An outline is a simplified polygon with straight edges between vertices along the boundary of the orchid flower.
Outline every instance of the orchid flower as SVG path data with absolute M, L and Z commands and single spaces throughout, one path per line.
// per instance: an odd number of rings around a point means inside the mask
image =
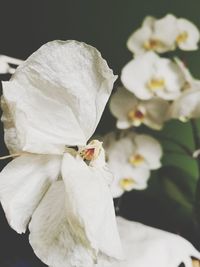
M 98 261 L 99 255 L 107 259 L 122 259 L 121 246 L 116 223 L 112 198 L 109 187 L 112 176 L 107 166 L 102 145 L 97 139 L 87 143 L 95 130 L 111 92 L 116 77 L 96 49 L 88 45 L 74 41 L 52 41 L 43 46 L 20 65 L 9 82 L 3 82 L 3 120 L 5 128 L 5 141 L 10 151 L 16 158 L 7 165 L 0 174 L 0 199 L 8 221 L 11 227 L 19 233 L 24 233 L 29 224 L 30 235 L 29 239 L 35 253 L 43 262 L 52 267 L 64 267 L 68 266 L 89 267 Z
M 142 54 L 149 51 L 155 51 L 153 52 L 163 53 L 175 49 L 174 41 L 177 35 L 177 31 L 176 27 L 169 27 L 169 25 L 176 24 L 176 18 L 172 15 L 168 14 L 164 18 L 157 20 L 153 17 L 149 16 L 145 18 L 143 23 L 141 27 L 130 36 L 127 42 L 127 46 L 130 51 L 135 54 Z
M 186 19 L 182 18 L 176 18 L 173 14 L 169 14 L 164 17 L 160 19 L 158 19 L 149 16 L 145 18 L 143 23 L 141 27 L 132 34 L 129 38 L 127 42 L 127 46 L 130 51 L 134 54 L 138 55 L 143 54 L 149 51 L 153 51 L 158 53 L 162 53 L 174 50 L 177 46 L 181 49 L 190 51 L 191 50 L 196 50 L 198 47 L 198 43 L 200 38 L 200 34 L 198 29 L 193 23 Z
M 130 92 L 123 87 L 120 87 L 112 97 L 111 96 L 110 107 L 111 113 L 116 117 L 117 121 L 117 128 L 122 129 L 126 129 L 133 126 L 137 127 L 143 124 L 153 129 L 157 130 L 161 130 L 165 120 L 166 115 L 168 111 L 169 106 L 168 102 L 162 99 L 158 98 L 153 98 L 149 100 L 143 101 L 136 98 L 133 93 Z
M 198 43 L 200 39 L 200 34 L 199 30 L 193 23 L 188 20 L 183 18 L 178 18 L 177 21 L 178 34 L 176 37 L 176 42 L 178 47 L 182 50 L 190 51 L 199 49 L 198 48 Z M 172 28 L 175 26 L 172 24 L 167 26 Z
M 166 100 L 172 100 L 176 98 L 180 95 L 183 85 L 185 81 L 182 73 L 177 64 L 170 60 L 165 58 L 161 58 L 153 52 L 149 52 L 145 54 L 137 57 L 129 62 L 122 70 L 121 79 L 123 84 L 128 90 L 136 95 L 139 99 L 144 100 L 148 100 L 154 97 L 159 97 Z
M 0 74 L 13 74 L 15 72 L 15 68 L 11 67 L 10 64 L 18 66 L 19 65 L 23 62 L 22 60 L 14 58 L 4 55 L 0 55 Z
M 114 198 L 121 196 L 125 191 L 130 191 L 133 189 L 141 190 L 146 188 L 148 180 L 150 176 L 150 170 L 154 170 L 159 168 L 161 164 L 160 160 L 162 155 L 162 150 L 160 145 L 157 140 L 147 135 L 141 134 L 135 134 L 131 132 L 117 139 L 114 133 L 109 134 L 105 136 L 104 141 L 104 145 L 106 149 L 107 155 L 107 161 L 109 166 L 111 170 L 114 175 L 114 179 L 111 188 L 112 193 Z
M 185 83 L 184 85 L 182 94 L 174 101 L 172 103 L 169 109 L 168 114 L 168 119 L 175 118 L 176 118 L 184 122 L 192 118 L 199 118 L 200 116 L 200 106 L 199 108 L 200 102 L 200 80 L 195 79 L 190 72 L 188 68 L 186 68 L 182 61 L 177 58 L 176 57 L 176 61 L 182 72 L 185 78 Z
M 151 266 L 168 267 L 178 267 L 182 262 L 185 267 L 192 267 L 192 257 L 200 260 L 200 253 L 193 247 L 191 243 L 182 237 L 162 230 L 147 226 L 137 222 L 129 221 L 121 217 L 117 217 L 117 221 L 122 243 L 126 256 L 124 261 L 118 263 L 114 263 L 111 265 L 100 263 L 96 266 L 101 267 L 134 267 L 132 266 L 141 267 Z

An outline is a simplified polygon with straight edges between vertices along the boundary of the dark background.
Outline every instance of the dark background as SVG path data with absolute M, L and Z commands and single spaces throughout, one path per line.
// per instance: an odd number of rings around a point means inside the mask
M 131 59 L 131 54 L 126 48 L 126 40 L 133 30 L 137 29 L 146 15 L 152 15 L 157 17 L 161 17 L 172 12 L 175 16 L 188 18 L 200 27 L 200 0 L 70 0 L 40 0 L 36 1 L 26 0 L 0 0 L 0 54 L 3 54 L 21 59 L 25 59 L 43 44 L 51 40 L 60 39 L 64 40 L 73 39 L 83 41 L 96 47 L 102 54 L 116 74 L 120 75 L 121 68 Z M 34 255 L 28 243 L 27 235 L 20 236 L 10 229 L 1 210 L 0 215 L 0 267 L 37 267 L 44 266 Z M 167 227 L 163 218 L 163 208 L 153 197 L 153 203 L 148 213 L 141 212 L 148 206 L 149 201 L 148 196 L 135 192 L 124 197 L 123 208 L 122 214 L 128 218 L 136 220 L 165 229 L 177 232 L 176 228 Z M 190 126 L 186 125 L 176 124 L 168 124 L 165 129 L 165 133 L 185 142 L 192 146 Z M 200 77 L 200 52 L 193 52 L 191 53 L 180 53 L 180 56 L 187 62 L 195 76 Z M 196 177 L 195 163 L 190 161 L 186 158 L 169 157 L 163 160 L 167 164 L 173 162 L 190 172 L 190 174 Z M 115 122 L 107 109 L 98 128 L 98 133 L 105 133 L 114 128 Z M 0 134 L 0 154 L 4 155 L 8 153 L 3 143 L 3 130 L 1 125 Z M 0 162 L 2 168 L 7 162 Z M 167 215 L 170 219 L 170 210 L 164 211 L 169 213 Z M 8 79 L 8 76 L 2 76 L 1 79 Z M 187 236 L 187 231 L 185 231 L 185 236 Z

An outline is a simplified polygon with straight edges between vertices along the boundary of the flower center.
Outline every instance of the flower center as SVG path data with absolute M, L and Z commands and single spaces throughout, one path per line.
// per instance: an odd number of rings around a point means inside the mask
M 154 91 L 159 90 L 164 88 L 165 84 L 165 80 L 162 78 L 157 78 L 159 79 L 153 78 L 147 83 L 147 87 L 151 90 Z
M 163 43 L 159 40 L 155 39 L 151 39 L 149 40 L 145 42 L 144 41 L 143 47 L 147 50 L 156 50 L 157 48 L 161 48 L 163 47 Z
M 80 148 L 79 150 L 79 154 L 84 160 L 89 161 L 97 159 L 98 155 L 99 157 L 100 151 L 102 148 L 102 142 L 100 142 L 97 140 L 92 140 L 89 144 L 85 146 Z
M 128 115 L 128 119 L 131 121 L 135 121 L 133 120 L 137 119 L 142 121 L 143 120 L 145 116 L 143 112 L 139 110 L 131 110 L 130 112 L 129 110 L 127 117 Z
M 123 178 L 119 180 L 119 186 L 125 191 L 131 191 L 134 187 L 135 182 L 134 179 L 130 178 Z
M 130 110 L 127 115 L 128 121 L 134 124 L 134 126 L 140 126 L 143 121 L 145 117 L 145 110 L 142 110 L 138 108 L 136 109 Z
M 181 33 L 176 37 L 176 41 L 178 44 L 183 43 L 188 39 L 188 33 L 185 31 Z
M 140 154 L 136 154 L 131 156 L 130 155 L 129 162 L 130 164 L 134 166 L 140 166 L 145 160 L 145 158 Z

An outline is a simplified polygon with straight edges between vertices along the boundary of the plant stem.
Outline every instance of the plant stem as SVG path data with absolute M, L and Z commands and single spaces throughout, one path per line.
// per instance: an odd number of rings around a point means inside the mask
M 198 168 L 198 178 L 196 186 L 195 196 L 194 203 L 194 207 L 195 223 L 195 227 L 197 231 L 198 238 L 198 242 L 197 243 L 198 249 L 200 249 L 200 240 L 199 242 L 200 234 L 200 158 L 199 155 L 196 159 L 197 164 Z M 193 118 L 191 121 L 191 125 L 193 134 L 193 138 L 195 147 L 196 150 L 200 148 L 200 139 L 198 131 L 198 128 L 195 120 Z

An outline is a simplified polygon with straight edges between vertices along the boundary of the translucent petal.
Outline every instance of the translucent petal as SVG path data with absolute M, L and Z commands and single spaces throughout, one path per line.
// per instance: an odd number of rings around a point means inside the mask
M 23 150 L 36 153 L 60 154 L 63 152 L 65 145 L 84 145 L 94 132 L 101 116 L 112 89 L 113 83 L 116 78 L 108 66 L 105 60 L 103 60 L 99 52 L 94 48 L 85 44 L 74 41 L 54 41 L 44 45 L 19 66 L 11 81 L 3 83 L 3 92 L 5 100 L 13 117 L 19 139 Z
M 13 229 L 19 233 L 25 232 L 30 219 L 35 209 L 44 195 L 51 183 L 58 178 L 59 173 L 60 169 L 61 160 L 60 156 L 35 155 L 31 154 L 26 154 L 17 158 L 12 161 L 4 168 L 0 174 L 0 199 L 8 221 L 10 225 Z

